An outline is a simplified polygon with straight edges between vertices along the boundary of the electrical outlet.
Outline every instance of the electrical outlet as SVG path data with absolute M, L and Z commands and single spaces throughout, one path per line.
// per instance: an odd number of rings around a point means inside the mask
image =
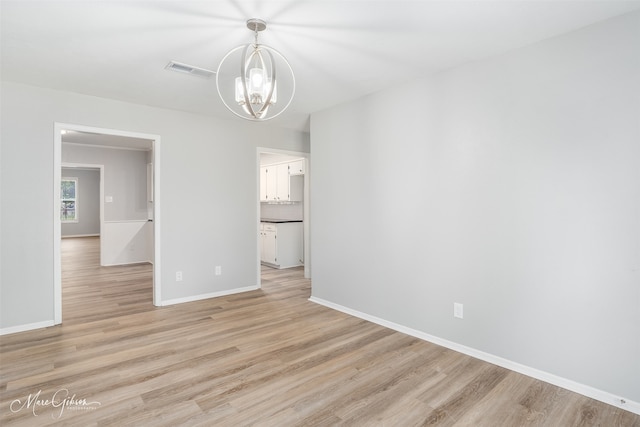
M 215 274 L 216 276 L 220 276 L 222 274 L 221 270 L 221 266 L 216 266 L 215 269 Z
M 176 281 L 181 281 L 183 280 L 183 276 L 182 271 L 177 271 L 176 274 Z
M 463 317 L 463 304 L 459 303 L 454 303 L 454 317 L 462 319 Z

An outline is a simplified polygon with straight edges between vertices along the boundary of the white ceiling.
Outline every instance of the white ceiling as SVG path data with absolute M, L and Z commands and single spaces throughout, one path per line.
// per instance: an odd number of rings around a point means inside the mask
M 276 48 L 286 56 L 295 71 L 297 83 L 296 96 L 289 110 L 274 120 L 274 124 L 300 129 L 307 129 L 309 114 L 393 85 L 400 81 L 422 76 L 521 47 L 640 8 L 640 1 L 490 0 L 463 1 L 453 0 L 317 0 L 137 1 L 61 1 L 1 0 L 1 67 L 2 79 L 149 105 L 234 118 L 218 98 L 214 79 L 205 79 L 168 71 L 163 68 L 172 60 L 214 70 L 227 51 L 236 46 L 252 41 L 252 34 L 245 26 L 246 19 L 254 17 L 266 20 L 269 28 L 259 37 L 261 42 Z

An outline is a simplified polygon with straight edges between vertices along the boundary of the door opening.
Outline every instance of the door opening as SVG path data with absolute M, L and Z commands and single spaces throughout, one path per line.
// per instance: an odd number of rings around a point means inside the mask
M 258 196 L 256 201 L 257 209 L 257 245 L 258 251 L 257 267 L 258 274 L 257 283 L 261 284 L 261 267 L 264 260 L 265 265 L 285 267 L 304 264 L 304 278 L 311 278 L 310 235 L 310 197 L 309 184 L 310 180 L 309 153 L 290 151 L 259 147 L 257 151 L 257 190 Z M 279 235 L 277 221 L 301 221 L 301 224 L 282 225 L 281 228 L 287 228 L 286 235 Z M 290 245 L 297 245 L 298 238 L 302 239 L 301 250 L 291 250 Z M 274 248 L 274 228 L 280 238 Z M 262 220 L 275 220 L 274 226 Z M 282 186 L 288 190 L 282 192 Z M 285 239 L 293 239 L 286 243 Z M 277 256 L 274 251 L 278 252 Z
M 74 124 L 54 123 L 54 177 L 53 181 L 54 247 L 54 324 L 62 324 L 61 225 L 61 171 L 63 166 L 97 166 L 101 169 L 100 178 L 100 265 L 116 265 L 134 263 L 141 247 L 150 252 L 153 269 L 153 305 L 161 306 L 160 261 L 160 137 L 156 135 L 92 127 Z M 119 186 L 130 185 L 126 179 L 119 179 L 114 172 L 114 165 L 118 164 L 116 152 L 124 153 L 138 151 L 135 161 L 143 160 L 143 170 L 135 171 L 136 181 L 144 188 L 137 193 L 144 193 L 142 200 L 138 197 L 127 206 L 111 204 L 119 195 L 105 194 L 105 181 L 113 180 L 108 187 L 110 192 L 118 191 Z M 104 162 L 92 160 L 103 156 Z M 149 236 L 143 240 L 139 240 L 142 234 Z M 126 246 L 127 251 L 119 250 Z

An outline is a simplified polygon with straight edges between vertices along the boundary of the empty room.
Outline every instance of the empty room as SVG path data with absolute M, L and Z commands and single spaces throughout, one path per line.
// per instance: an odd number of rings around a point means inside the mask
M 488 0 L 350 0 L 70 1 L 0 0 L 0 424 L 10 426 L 70 425 L 363 426 L 640 426 L 640 1 Z

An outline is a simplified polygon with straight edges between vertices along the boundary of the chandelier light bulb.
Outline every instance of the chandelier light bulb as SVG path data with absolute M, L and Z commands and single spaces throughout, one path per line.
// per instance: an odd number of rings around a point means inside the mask
M 263 85 L 263 70 L 258 68 L 251 69 L 249 74 L 250 76 L 250 85 L 249 89 L 250 95 L 255 96 L 259 95 L 261 99 L 265 88 Z

